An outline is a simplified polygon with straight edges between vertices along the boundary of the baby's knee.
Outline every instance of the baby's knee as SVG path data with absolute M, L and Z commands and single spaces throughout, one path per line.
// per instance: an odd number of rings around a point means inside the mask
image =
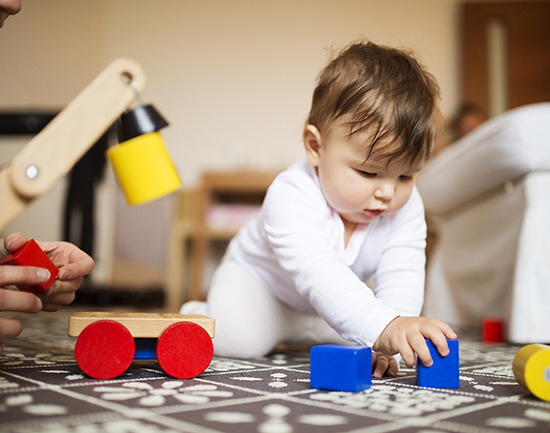
M 268 344 L 264 341 L 260 341 L 252 339 L 242 338 L 230 338 L 216 337 L 214 340 L 214 354 L 217 356 L 246 359 L 258 358 L 266 355 L 273 349 L 274 345 L 272 344 Z
M 276 328 L 265 326 L 253 320 L 243 320 L 242 316 L 237 319 L 235 317 L 231 320 L 226 320 L 222 317 L 218 317 L 216 321 L 216 333 L 213 341 L 214 345 L 214 354 L 218 356 L 241 358 L 254 358 L 267 355 L 282 340 Z

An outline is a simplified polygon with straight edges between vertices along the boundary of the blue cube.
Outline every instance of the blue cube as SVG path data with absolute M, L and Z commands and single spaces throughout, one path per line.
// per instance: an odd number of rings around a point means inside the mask
M 439 388 L 460 388 L 459 371 L 459 340 L 447 340 L 450 352 L 445 358 L 441 356 L 434 345 L 430 340 L 426 340 L 431 355 L 433 360 L 433 365 L 430 367 L 426 367 L 417 359 L 417 385 L 422 387 Z
M 359 392 L 371 387 L 372 381 L 372 351 L 370 347 L 360 346 L 353 346 L 329 344 L 312 346 L 310 353 L 310 386 L 317 389 L 352 392 Z
M 135 350 L 134 359 L 157 359 L 156 348 L 157 343 L 159 338 L 134 338 Z

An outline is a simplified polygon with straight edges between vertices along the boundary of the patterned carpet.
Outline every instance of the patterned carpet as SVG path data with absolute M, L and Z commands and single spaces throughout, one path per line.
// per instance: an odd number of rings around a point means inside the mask
M 157 433 L 184 432 L 197 433 L 238 432 L 282 433 L 299 432 L 381 433 L 389 432 L 442 433 L 550 432 L 550 402 L 539 401 L 517 384 L 512 373 L 512 360 L 519 347 L 504 345 L 483 345 L 474 338 L 478 333 L 462 333 L 460 338 L 461 388 L 454 390 L 418 388 L 414 369 L 402 369 L 397 378 L 374 380 L 372 388 L 357 394 L 314 390 L 309 387 L 309 354 L 302 351 L 278 352 L 267 357 L 247 361 L 215 357 L 205 373 L 193 380 L 177 380 L 166 376 L 154 361 L 136 361 L 124 375 L 114 380 L 102 381 L 83 376 L 74 359 L 74 339 L 67 336 L 67 314 L 61 313 L 25 316 L 25 332 L 18 338 L 5 342 L 6 352 L 0 359 L 0 432 L 113 433 Z

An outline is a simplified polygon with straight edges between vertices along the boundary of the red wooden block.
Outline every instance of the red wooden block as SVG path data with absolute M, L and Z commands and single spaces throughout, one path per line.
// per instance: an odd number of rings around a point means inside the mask
M 176 378 L 183 379 L 187 379 L 195 377 L 202 373 L 210 364 L 213 354 L 213 346 L 211 338 L 205 330 L 200 326 L 191 322 L 179 322 L 171 325 L 160 335 L 157 345 L 157 358 L 160 365 L 166 373 Z
M 75 357 L 79 366 L 85 374 L 97 379 L 110 379 L 118 376 L 125 372 L 130 365 L 134 357 L 135 349 L 135 345 L 134 340 L 131 334 L 124 326 L 117 322 L 110 320 L 102 320 L 91 323 L 80 333 L 75 346 Z
M 31 239 L 21 248 L 15 252 L 7 256 L 0 261 L 0 265 L 8 265 L 31 266 L 39 267 L 48 269 L 50 273 L 50 279 L 44 283 L 36 285 L 18 285 L 17 287 L 21 290 L 38 294 L 42 293 L 48 289 L 58 275 L 59 271 L 33 239 Z
M 496 318 L 484 318 L 482 326 L 482 341 L 485 343 L 499 343 L 504 341 L 504 327 L 502 319 Z

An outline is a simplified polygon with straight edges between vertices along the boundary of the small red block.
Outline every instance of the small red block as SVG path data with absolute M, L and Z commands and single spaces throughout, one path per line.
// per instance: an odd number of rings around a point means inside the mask
M 43 251 L 33 239 L 31 239 L 21 248 L 15 252 L 7 256 L 0 261 L 0 265 L 8 265 L 31 266 L 39 267 L 48 269 L 50 273 L 50 279 L 44 283 L 36 285 L 18 285 L 17 287 L 21 290 L 38 294 L 42 293 L 48 289 L 58 275 L 59 271 Z
M 499 343 L 504 341 L 504 327 L 503 320 L 498 318 L 484 318 L 482 325 L 482 341 L 485 343 Z
M 120 323 L 110 320 L 100 320 L 92 323 L 82 330 L 77 340 L 75 347 L 75 357 L 78 364 L 84 373 L 96 379 L 110 379 L 118 376 L 125 372 L 130 365 L 134 357 L 135 349 L 135 343 L 130 331 Z
M 213 346 L 211 338 L 206 331 L 200 326 L 191 322 L 179 322 L 173 324 L 163 331 L 157 343 L 157 358 L 160 365 L 166 373 L 176 378 L 183 379 L 187 379 L 195 377 L 202 373 L 210 364 L 213 354 Z

